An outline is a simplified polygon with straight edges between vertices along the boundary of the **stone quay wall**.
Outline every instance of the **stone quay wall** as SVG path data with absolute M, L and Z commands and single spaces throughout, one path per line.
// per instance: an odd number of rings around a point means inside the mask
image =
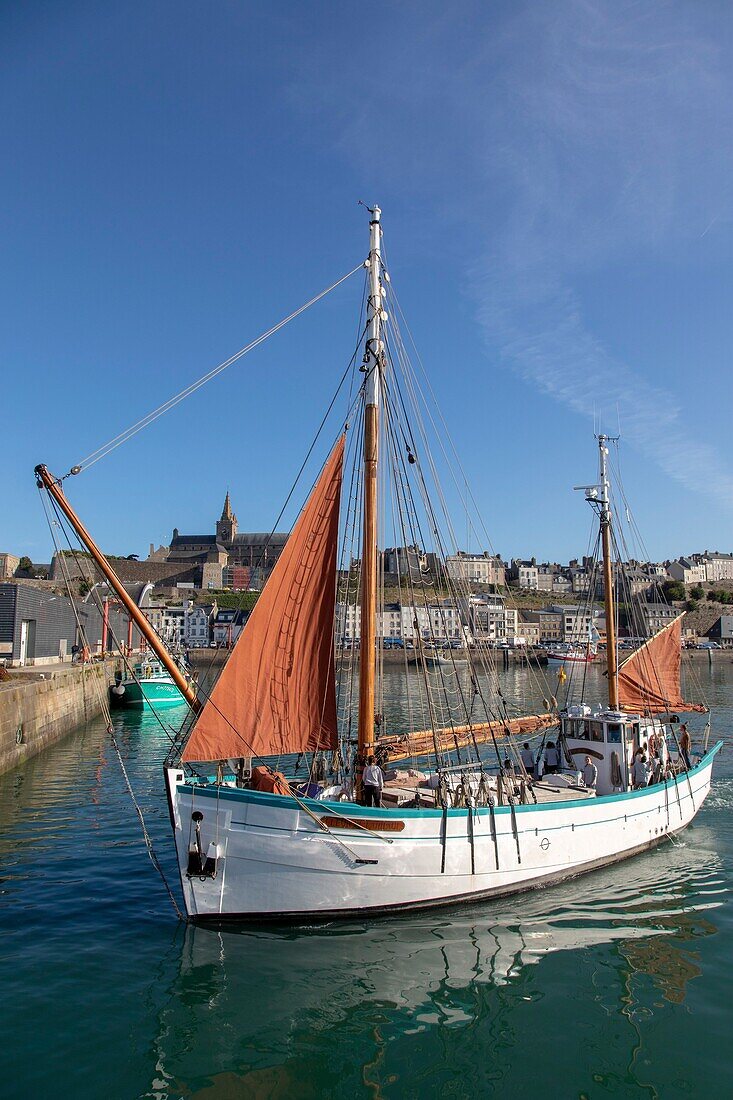
M 115 659 L 80 666 L 60 666 L 52 671 L 47 665 L 43 671 L 43 678 L 35 675 L 19 675 L 0 685 L 0 773 L 7 771 L 54 744 L 101 713 L 101 699 L 106 699 L 109 686 L 114 677 Z

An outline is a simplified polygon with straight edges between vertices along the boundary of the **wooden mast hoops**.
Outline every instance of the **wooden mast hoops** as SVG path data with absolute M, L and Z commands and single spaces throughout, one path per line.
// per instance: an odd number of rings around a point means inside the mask
M 71 507 L 61 488 L 61 483 L 50 474 L 46 466 L 41 464 L 35 467 L 38 486 L 47 490 L 64 514 L 96 564 L 147 641 L 158 658 L 170 674 L 179 690 L 193 711 L 197 714 L 202 708 L 197 696 L 196 687 L 185 677 L 154 629 L 129 595 L 108 561 Z

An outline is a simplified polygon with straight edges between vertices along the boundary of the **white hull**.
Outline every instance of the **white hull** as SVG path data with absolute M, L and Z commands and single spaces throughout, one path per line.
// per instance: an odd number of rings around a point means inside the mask
M 513 893 L 556 882 L 648 849 L 690 823 L 709 792 L 715 747 L 688 776 L 637 791 L 594 798 L 514 807 L 496 807 L 493 814 L 486 808 L 463 810 L 376 810 L 345 803 L 310 802 L 308 806 L 317 817 L 346 815 L 356 820 L 404 825 L 401 831 L 370 833 L 353 826 L 323 831 L 297 801 L 289 797 L 229 788 L 187 786 L 179 769 L 167 768 L 167 781 L 184 897 L 188 913 L 193 919 L 245 918 L 309 919 L 427 907 Z M 216 876 L 212 878 L 187 875 L 193 811 L 202 813 L 201 832 L 204 853 L 214 844 L 218 853 Z

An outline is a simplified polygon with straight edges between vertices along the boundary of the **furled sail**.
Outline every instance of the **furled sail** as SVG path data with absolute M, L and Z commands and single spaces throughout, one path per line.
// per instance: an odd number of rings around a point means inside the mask
M 435 730 L 422 730 L 399 736 L 379 738 L 379 747 L 387 748 L 387 761 L 391 763 L 433 753 L 436 742 L 448 749 L 481 744 L 509 736 L 527 736 L 558 724 L 557 714 L 545 713 L 508 719 L 465 725 L 458 725 Z
M 240 637 L 194 727 L 182 753 L 182 760 L 207 761 L 252 755 L 263 756 L 337 748 L 337 722 L 333 644 L 339 512 L 345 437 L 341 437 L 331 454 Z
M 693 711 L 706 711 L 704 706 L 684 701 L 681 694 L 680 677 L 681 655 L 681 626 L 682 614 L 654 635 L 619 666 L 618 675 L 619 703 L 624 710 L 644 714 L 661 714 L 672 710 Z

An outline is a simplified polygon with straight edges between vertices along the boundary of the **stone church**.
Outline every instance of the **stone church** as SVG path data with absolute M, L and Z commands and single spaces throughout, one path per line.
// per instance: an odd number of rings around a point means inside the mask
M 202 571 L 200 588 L 229 587 L 233 570 L 245 570 L 246 580 L 236 586 L 260 588 L 269 575 L 283 550 L 288 538 L 288 533 L 249 533 L 239 532 L 237 518 L 232 509 L 229 493 L 227 492 L 221 516 L 217 522 L 215 534 L 206 535 L 181 535 L 178 529 L 174 527 L 167 560 L 200 565 Z

